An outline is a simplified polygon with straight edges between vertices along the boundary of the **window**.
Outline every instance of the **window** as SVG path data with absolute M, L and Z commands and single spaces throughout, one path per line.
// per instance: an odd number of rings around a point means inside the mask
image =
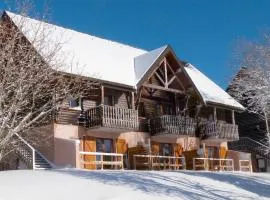
M 97 139 L 96 140 L 96 151 L 98 152 L 111 153 L 113 148 L 113 143 L 111 139 L 107 139 L 99 138 Z
M 96 141 L 96 152 L 111 153 L 113 152 L 113 141 L 110 139 L 97 138 Z M 112 161 L 112 157 L 110 156 L 103 156 L 103 160 L 106 161 Z M 101 156 L 99 155 L 97 155 L 96 158 L 97 161 L 100 161 L 101 160 Z M 104 166 L 105 169 L 109 169 L 113 167 L 114 166 Z M 96 166 L 99 168 L 101 168 L 101 166 Z
M 115 105 L 115 96 L 111 95 L 107 96 L 104 96 L 104 105 L 113 106 Z
M 156 114 L 157 116 L 164 115 L 171 115 L 173 114 L 173 110 L 172 105 L 163 103 L 164 104 L 156 104 Z
M 70 98 L 69 101 L 69 107 L 73 108 L 74 107 L 79 107 L 80 105 L 80 98 Z
M 165 156 L 171 156 L 172 154 L 172 145 L 167 143 L 160 143 L 160 155 Z

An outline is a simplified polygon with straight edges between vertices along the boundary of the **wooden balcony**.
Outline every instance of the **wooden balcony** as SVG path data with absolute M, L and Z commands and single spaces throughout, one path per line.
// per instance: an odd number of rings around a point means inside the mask
M 205 122 L 202 126 L 204 127 L 201 132 L 202 135 L 208 138 L 211 137 L 230 140 L 237 140 L 239 139 L 238 126 L 234 124 L 221 123 L 217 122 Z
M 99 126 L 112 128 L 121 129 L 133 130 L 137 130 L 139 129 L 139 125 L 138 114 L 137 110 L 132 109 L 128 109 L 111 106 L 103 105 L 102 105 L 95 107 L 91 108 L 85 112 L 86 124 L 87 127 L 95 127 Z
M 150 131 L 152 135 L 160 134 L 164 134 L 164 135 L 168 134 L 185 135 L 191 136 L 195 136 L 196 124 L 195 120 L 192 118 L 179 116 L 169 115 L 164 115 L 159 117 L 151 119 L 150 120 Z

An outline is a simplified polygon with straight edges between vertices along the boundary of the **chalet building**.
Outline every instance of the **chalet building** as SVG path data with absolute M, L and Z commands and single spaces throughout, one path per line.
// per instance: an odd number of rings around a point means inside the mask
M 67 67 L 63 69 L 63 72 L 86 77 L 99 83 L 99 87 L 79 99 L 69 98 L 59 108 L 55 121 L 51 124 L 44 128 L 45 132 L 53 138 L 49 148 L 38 147 L 37 155 L 41 160 L 46 157 L 47 162 L 59 166 L 70 166 L 78 168 L 95 169 L 117 169 L 121 168 L 134 169 L 178 169 L 182 168 L 193 169 L 210 169 L 214 170 L 239 169 L 239 160 L 248 160 L 250 155 L 228 150 L 227 142 L 239 140 L 238 127 L 235 120 L 235 113 L 244 111 L 244 107 L 190 63 L 180 60 L 171 46 L 166 45 L 150 51 L 137 48 L 45 23 L 8 12 L 3 13 L 15 26 L 19 19 L 24 19 L 27 23 L 27 27 L 34 29 L 40 23 L 52 30 L 53 34 L 47 41 L 53 41 L 58 37 L 62 37 L 66 40 L 61 51 L 61 55 L 73 55 L 66 58 Z M 33 39 L 30 31 L 22 29 L 22 33 L 30 43 Z M 68 67 L 71 60 L 79 64 L 75 67 Z M 45 52 L 37 52 L 41 55 Z
M 236 113 L 235 120 L 238 125 L 239 129 L 239 140 L 228 143 L 229 149 L 238 151 L 242 151 L 251 153 L 252 157 L 253 167 L 255 171 L 266 172 L 270 172 L 270 152 L 266 153 L 268 148 L 265 139 L 266 129 L 265 120 L 259 115 L 255 113 L 244 111 L 245 112 Z M 240 78 L 245 75 L 246 68 L 242 67 L 236 75 L 234 79 L 228 87 L 227 92 L 233 96 L 234 96 L 234 91 L 235 79 Z M 245 105 L 245 102 L 240 102 L 244 105 Z

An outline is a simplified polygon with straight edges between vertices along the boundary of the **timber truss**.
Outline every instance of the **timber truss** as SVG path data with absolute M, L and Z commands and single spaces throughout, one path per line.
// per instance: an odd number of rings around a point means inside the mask
M 144 83 L 143 83 L 138 92 L 138 96 L 136 104 L 140 102 L 140 99 L 142 95 L 142 93 L 147 94 L 151 97 L 158 91 L 174 93 L 175 95 L 179 94 L 180 95 L 184 95 L 186 94 L 186 90 L 179 77 L 179 73 L 180 74 L 182 70 L 180 65 L 172 67 L 166 57 L 164 57 L 158 64 L 154 71 L 153 71 Z

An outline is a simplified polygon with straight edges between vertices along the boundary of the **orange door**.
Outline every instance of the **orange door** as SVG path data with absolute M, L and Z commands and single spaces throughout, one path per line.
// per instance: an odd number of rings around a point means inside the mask
M 183 148 L 181 144 L 175 144 L 174 147 L 174 156 L 177 157 L 181 157 L 183 152 Z M 181 161 L 178 159 L 175 160 L 176 168 L 177 170 L 179 168 L 179 164 L 181 164 Z
M 116 142 L 116 152 L 121 154 L 125 154 L 127 151 L 127 145 L 125 140 L 123 139 L 117 139 Z
M 225 159 L 226 157 L 227 152 L 226 147 L 220 147 L 219 152 L 219 156 L 221 159 Z
M 182 156 L 183 148 L 181 144 L 175 144 L 174 147 L 174 155 L 175 157 L 179 157 Z
M 96 152 L 96 139 L 92 137 L 84 137 L 84 148 L 83 148 L 85 152 Z M 87 169 L 96 169 L 96 164 L 90 163 L 96 161 L 96 156 L 94 155 L 85 155 L 84 158 L 85 163 L 84 166 Z
M 159 147 L 159 143 L 155 142 L 152 141 L 151 144 L 151 151 L 152 155 L 159 155 L 160 148 Z
M 128 147 L 125 140 L 123 139 L 117 139 L 116 142 L 116 152 L 122 154 L 126 154 L 127 152 Z M 125 157 L 123 157 L 124 166 L 123 166 L 124 168 L 127 164 L 125 161 Z

